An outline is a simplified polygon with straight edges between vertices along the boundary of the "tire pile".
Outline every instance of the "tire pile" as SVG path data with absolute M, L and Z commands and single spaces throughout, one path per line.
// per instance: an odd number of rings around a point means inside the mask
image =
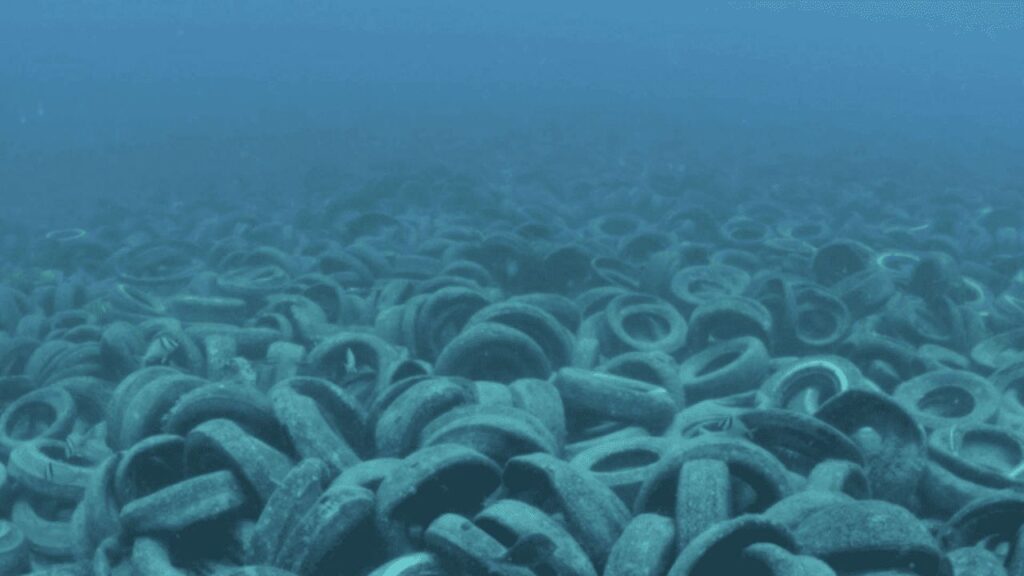
M 90 226 L 6 239 L 0 307 L 0 574 L 122 575 L 591 576 L 844 575 L 992 576 L 1024 574 L 1024 261 L 1020 209 L 955 195 L 893 201 L 863 190 L 820 201 L 768 198 L 731 204 L 697 192 L 639 200 L 633 192 L 610 193 L 591 203 L 502 201 L 475 211 L 440 201 L 435 208 L 408 208 L 392 197 L 375 209 L 314 200 L 294 211 L 256 215 L 248 208 L 213 210 L 197 202 L 151 216 L 98 216 Z

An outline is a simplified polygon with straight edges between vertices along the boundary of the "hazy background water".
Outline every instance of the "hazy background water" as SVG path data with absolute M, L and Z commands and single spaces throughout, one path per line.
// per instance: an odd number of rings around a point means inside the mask
M 1024 139 L 1024 9 L 1020 2 L 968 6 L 951 2 L 849 3 L 517 2 L 430 1 L 133 1 L 7 0 L 0 7 L 0 190 L 8 217 L 74 222 L 81 209 L 103 198 L 218 196 L 231 199 L 284 198 L 300 192 L 311 167 L 358 174 L 403 165 L 434 164 L 483 171 L 528 163 L 541 166 L 629 161 L 696 162 L 736 171 L 762 170 L 768 186 L 772 173 L 811 170 L 904 179 L 924 190 L 952 185 L 1022 190 Z

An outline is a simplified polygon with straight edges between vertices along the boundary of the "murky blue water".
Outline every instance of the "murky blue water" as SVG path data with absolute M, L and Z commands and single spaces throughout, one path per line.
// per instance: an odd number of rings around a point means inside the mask
M 0 574 L 492 576 L 835 575 L 1001 576 L 1024 571 L 1024 9 L 1020 2 L 729 2 L 709 3 L 515 2 L 90 2 L 10 0 L 0 10 Z

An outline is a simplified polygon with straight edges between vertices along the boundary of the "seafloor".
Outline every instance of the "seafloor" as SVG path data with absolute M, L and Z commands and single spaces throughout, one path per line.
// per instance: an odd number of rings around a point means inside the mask
M 309 173 L 301 194 L 283 195 L 272 209 L 245 198 L 154 200 L 129 207 L 104 202 L 73 228 L 44 229 L 9 221 L 0 242 L 0 573 L 123 575 L 631 576 L 1024 575 L 1024 283 L 1020 199 L 964 189 L 913 191 L 892 180 L 794 178 L 773 186 L 736 186 L 726 174 L 688 170 L 628 171 L 606 167 L 573 177 L 526 170 L 471 177 L 447 170 L 402 170 L 354 183 L 328 171 Z

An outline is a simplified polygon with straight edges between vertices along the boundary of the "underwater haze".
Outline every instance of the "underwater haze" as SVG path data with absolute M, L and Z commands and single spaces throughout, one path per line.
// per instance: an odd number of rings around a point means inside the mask
M 1016 576 L 1024 568 L 1024 3 L 952 1 L 507 2 L 363 0 L 4 0 L 0 7 L 0 576 L 722 576 Z
M 838 170 L 861 161 L 872 176 L 981 179 L 999 186 L 1019 185 L 1024 85 L 1024 17 L 1020 3 L 902 2 L 731 2 L 711 3 L 651 2 L 629 10 L 616 2 L 517 2 L 492 5 L 454 0 L 435 2 L 204 2 L 14 1 L 5 3 L 0 20 L 0 181 L 6 196 L 89 200 L 97 196 L 128 199 L 143 195 L 167 198 L 214 193 L 219 196 L 286 195 L 304 170 L 324 164 L 357 168 L 392 163 L 439 163 L 459 168 L 504 155 L 547 156 L 546 145 L 573 157 L 653 152 L 684 162 L 699 158 L 727 171 L 791 162 L 821 170 L 824 161 Z

